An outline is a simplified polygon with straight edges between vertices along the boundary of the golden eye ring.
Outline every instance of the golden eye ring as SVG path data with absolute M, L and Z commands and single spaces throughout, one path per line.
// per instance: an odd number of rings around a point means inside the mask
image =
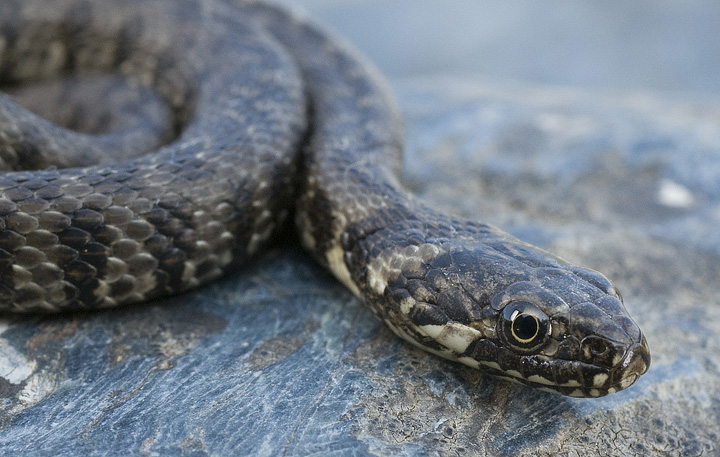
M 551 329 L 550 318 L 536 305 L 526 301 L 514 301 L 508 303 L 500 314 L 498 322 L 498 333 L 503 343 L 513 350 L 520 353 L 533 353 L 542 348 L 549 339 Z

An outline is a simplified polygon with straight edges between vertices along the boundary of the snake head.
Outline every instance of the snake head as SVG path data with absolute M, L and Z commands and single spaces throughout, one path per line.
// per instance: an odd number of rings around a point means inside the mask
M 481 237 L 471 236 L 457 242 L 444 239 L 392 252 L 397 260 L 385 259 L 387 282 L 370 277 L 370 283 L 389 303 L 382 317 L 395 333 L 426 350 L 504 378 L 540 389 L 578 397 L 599 397 L 627 388 L 646 372 L 650 362 L 649 350 L 642 332 L 629 315 L 616 288 L 600 273 L 574 266 L 546 252 L 489 227 Z
M 650 356 L 646 339 L 637 325 L 629 315 L 616 288 L 601 274 L 591 270 L 570 266 L 559 268 L 554 266 L 534 269 L 530 278 L 512 283 L 492 298 L 490 305 L 497 314 L 495 337 L 479 342 L 474 349 L 474 360 L 482 360 L 489 353 L 497 354 L 499 369 L 512 380 L 543 389 L 573 396 L 598 397 L 616 392 L 632 385 L 649 368 Z

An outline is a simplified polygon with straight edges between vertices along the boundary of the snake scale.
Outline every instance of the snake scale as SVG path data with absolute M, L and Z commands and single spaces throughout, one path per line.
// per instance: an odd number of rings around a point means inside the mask
M 0 175 L 0 309 L 5 312 L 45 312 L 110 307 L 182 292 L 215 279 L 260 252 L 292 213 L 303 246 L 399 336 L 430 352 L 517 382 L 572 396 L 599 397 L 629 387 L 649 366 L 650 356 L 644 335 L 628 314 L 615 287 L 601 273 L 574 266 L 489 225 L 441 214 L 402 189 L 398 179 L 402 142 L 399 116 L 376 70 L 355 53 L 307 23 L 273 6 L 242 0 L 4 0 L 0 5 L 0 82 L 8 94 L 0 95 L 0 160 L 7 170 Z M 102 81 L 118 77 L 151 113 L 123 123 L 107 113 L 114 97 L 111 89 L 91 89 L 95 77 Z M 100 92 L 99 99 L 52 108 L 51 99 L 72 92 Z M 39 95 L 27 97 L 44 118 L 19 105 L 23 92 L 35 86 Z M 44 88 L 68 80 L 70 89 Z

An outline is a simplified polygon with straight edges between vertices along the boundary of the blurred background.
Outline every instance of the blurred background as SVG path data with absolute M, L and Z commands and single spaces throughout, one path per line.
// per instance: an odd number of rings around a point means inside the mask
M 720 94 L 720 3 L 715 0 L 654 0 L 620 1 L 518 0 L 509 2 L 472 0 L 279 0 L 282 4 L 306 13 L 320 23 L 347 38 L 365 53 L 391 79 L 439 74 L 480 74 L 486 79 L 512 80 L 589 88 Z

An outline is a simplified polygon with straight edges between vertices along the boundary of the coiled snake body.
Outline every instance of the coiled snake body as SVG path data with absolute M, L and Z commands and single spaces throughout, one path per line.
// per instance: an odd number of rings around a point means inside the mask
M 399 118 L 371 66 L 311 26 L 275 8 L 257 3 L 226 0 L 111 1 L 85 0 L 4 0 L 0 6 L 0 83 L 11 89 L 69 77 L 84 82 L 111 72 L 142 93 L 149 88 L 166 109 L 164 128 L 144 118 L 129 127 L 120 125 L 97 135 L 62 128 L 22 108 L 7 95 L 0 95 L 0 159 L 9 170 L 0 176 L 0 310 L 26 312 L 111 307 L 184 291 L 214 279 L 257 253 L 290 213 L 296 187 L 295 218 L 303 245 L 398 335 L 431 352 L 531 386 L 575 396 L 601 396 L 626 388 L 648 369 L 650 358 L 644 336 L 626 311 L 614 286 L 602 274 L 575 266 L 488 225 L 448 216 L 431 209 L 403 190 L 397 179 L 401 150 Z

